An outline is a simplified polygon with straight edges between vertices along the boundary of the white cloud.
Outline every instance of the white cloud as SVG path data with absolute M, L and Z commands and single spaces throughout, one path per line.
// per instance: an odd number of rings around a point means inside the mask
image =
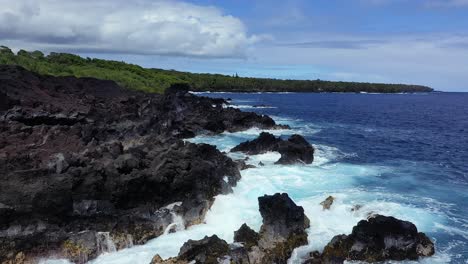
M 119 0 L 103 0 L 99 1 L 85 0 L 76 1 L 70 0 L 0 0 L 0 43 L 23 47 L 51 50 L 63 49 L 74 51 L 140 54 L 175 55 L 186 56 L 215 57 L 243 57 L 249 46 L 259 40 L 261 36 L 249 35 L 245 26 L 238 18 L 225 14 L 216 7 L 202 6 L 179 1 L 163 0 L 139 0 L 135 1 Z
M 427 85 L 440 90 L 466 90 L 468 66 L 468 35 L 438 34 L 387 35 L 383 36 L 369 35 L 338 35 L 312 34 L 307 38 L 295 39 L 291 36 L 284 36 L 293 43 L 304 42 L 308 45 L 274 45 L 255 50 L 258 64 L 267 65 L 294 65 L 299 68 L 319 68 L 326 71 L 305 76 L 302 78 L 359 81 L 402 83 L 409 83 Z M 366 43 L 369 39 L 373 40 L 371 45 L 367 45 L 357 48 L 349 48 L 349 43 Z M 312 41 L 317 39 L 321 40 L 317 45 Z M 334 43 L 343 43 L 338 46 Z

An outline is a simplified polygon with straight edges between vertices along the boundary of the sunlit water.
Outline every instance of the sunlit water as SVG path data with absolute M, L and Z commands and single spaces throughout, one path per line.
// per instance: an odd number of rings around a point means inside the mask
M 468 222 L 467 217 L 467 172 L 466 167 L 468 142 L 465 134 L 468 130 L 468 98 L 467 94 L 395 95 L 308 94 L 210 94 L 209 95 L 229 98 L 244 111 L 255 111 L 272 115 L 279 123 L 290 124 L 291 130 L 268 131 L 279 136 L 286 136 L 296 133 L 303 134 L 316 148 L 315 160 L 312 165 L 281 166 L 272 164 L 279 159 L 279 153 L 272 153 L 250 156 L 248 162 L 256 166 L 261 161 L 265 166 L 241 171 L 242 178 L 231 194 L 217 197 L 203 224 L 154 239 L 144 245 L 102 255 L 91 263 L 98 264 L 120 264 L 149 263 L 154 255 L 158 254 L 165 258 L 177 255 L 182 244 L 189 239 L 200 239 L 207 235 L 215 234 L 229 242 L 233 242 L 233 233 L 244 223 L 259 231 L 261 224 L 257 197 L 286 191 L 298 205 L 302 205 L 311 222 L 308 234 L 309 245 L 296 249 L 289 263 L 299 263 L 311 250 L 321 250 L 336 234 L 349 234 L 356 223 L 371 213 L 389 215 L 412 222 L 436 242 L 436 256 L 418 261 L 422 263 L 467 263 Z M 191 142 L 212 144 L 227 152 L 238 143 L 255 138 L 261 132 L 258 128 L 238 133 L 226 133 L 216 136 L 200 136 L 190 140 Z M 319 203 L 330 195 L 337 198 L 330 210 L 324 211 Z M 244 154 L 228 153 L 232 158 L 244 158 Z M 264 104 L 270 107 L 252 108 L 255 104 Z M 356 205 L 363 205 L 359 211 L 350 210 Z M 49 264 L 67 262 L 48 260 Z

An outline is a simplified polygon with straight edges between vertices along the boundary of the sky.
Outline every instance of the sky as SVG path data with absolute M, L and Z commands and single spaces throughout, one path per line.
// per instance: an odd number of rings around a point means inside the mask
M 232 75 L 289 79 L 312 79 L 371 82 L 421 84 L 443 91 L 468 91 L 468 0 L 228 0 L 58 0 L 0 0 L 0 45 L 5 45 L 16 51 L 20 49 L 76 53 L 85 56 L 124 61 L 154 68 L 174 69 L 183 71 L 219 73 Z

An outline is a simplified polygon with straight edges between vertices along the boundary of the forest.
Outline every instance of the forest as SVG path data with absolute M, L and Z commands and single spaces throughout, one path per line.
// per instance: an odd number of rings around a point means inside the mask
M 0 64 L 17 65 L 40 74 L 58 76 L 92 77 L 100 79 L 112 80 L 125 88 L 155 93 L 161 93 L 172 84 L 179 83 L 188 83 L 193 91 L 230 92 L 343 92 L 392 93 L 433 92 L 430 87 L 418 85 L 374 83 L 350 82 L 315 80 L 288 80 L 264 78 L 240 77 L 236 74 L 232 76 L 217 74 L 180 72 L 182 71 L 148 68 L 144 68 L 140 66 L 123 62 L 90 58 L 84 58 L 73 54 L 52 52 L 47 55 L 40 51 L 31 51 L 20 50 L 16 54 L 8 47 L 0 46 Z

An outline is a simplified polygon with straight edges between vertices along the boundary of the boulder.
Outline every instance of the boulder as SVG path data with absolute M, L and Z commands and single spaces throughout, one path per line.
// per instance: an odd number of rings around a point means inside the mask
M 231 152 L 243 152 L 250 155 L 255 155 L 265 153 L 271 151 L 276 151 L 280 153 L 282 157 L 274 164 L 283 164 L 285 165 L 299 163 L 309 164 L 313 162 L 314 149 L 311 144 L 306 141 L 301 135 L 293 135 L 286 140 L 278 138 L 271 134 L 263 131 L 256 139 L 244 142 L 231 149 Z
M 350 235 L 343 235 L 335 236 L 329 244 L 325 248 L 322 255 L 323 261 L 337 261 L 354 260 L 370 262 L 376 262 L 388 260 L 416 260 L 420 257 L 426 257 L 434 254 L 434 243 L 423 233 L 418 232 L 416 226 L 410 222 L 401 220 L 391 217 L 377 215 L 369 219 L 360 221 L 354 228 Z
M 191 240 L 187 241 L 181 248 L 177 258 L 180 260 L 192 261 L 194 260 L 198 263 L 214 264 L 218 264 L 218 259 L 228 255 L 230 249 L 228 244 L 223 240 L 214 235 L 210 237 L 207 236 L 202 239 L 197 241 Z
M 221 263 L 244 264 L 257 264 L 270 263 L 285 264 L 291 256 L 293 250 L 298 247 L 307 244 L 307 234 L 304 230 L 309 227 L 309 219 L 304 215 L 304 211 L 302 207 L 296 205 L 286 193 L 280 194 L 278 193 L 274 195 L 259 197 L 260 212 L 263 218 L 263 224 L 259 233 L 255 232 L 244 223 L 238 230 L 234 232 L 234 243 L 229 245 L 223 240 L 219 239 L 216 235 L 196 241 L 190 240 L 183 245 L 177 257 L 166 260 L 162 260 L 160 256 L 156 255 L 153 259 L 152 264 L 175 264 L 198 263 Z
M 237 166 L 239 170 L 244 170 L 248 169 L 255 168 L 257 167 L 255 165 L 247 164 L 245 160 L 236 160 Z
M 271 151 L 278 151 L 278 145 L 282 140 L 267 132 L 262 132 L 256 139 L 249 141 L 244 142 L 231 149 L 231 152 L 243 152 L 247 154 L 252 155 L 262 154 Z
M 321 206 L 322 204 L 323 210 L 329 210 L 335 199 L 333 196 L 328 196 L 325 200 L 320 203 Z
M 244 247 L 244 248 L 249 249 L 254 246 L 258 244 L 259 238 L 259 234 L 253 230 L 248 226 L 244 223 L 238 230 L 234 232 L 234 242 L 242 243 Z
M 259 209 L 263 219 L 263 223 L 260 230 L 259 235 L 260 236 L 258 246 L 260 250 L 261 254 L 251 254 L 256 256 L 252 259 L 260 259 L 260 263 L 286 263 L 295 248 L 307 244 L 307 234 L 305 229 L 309 228 L 310 222 L 301 206 L 297 206 L 289 197 L 286 193 L 280 194 L 278 193 L 271 196 L 267 195 L 258 198 L 259 202 Z
M 285 164 L 283 165 L 299 163 L 309 164 L 313 162 L 314 149 L 311 144 L 306 141 L 302 136 L 298 135 L 292 135 L 287 141 L 283 141 L 279 144 L 278 151 L 281 155 L 281 158 L 275 164 Z

